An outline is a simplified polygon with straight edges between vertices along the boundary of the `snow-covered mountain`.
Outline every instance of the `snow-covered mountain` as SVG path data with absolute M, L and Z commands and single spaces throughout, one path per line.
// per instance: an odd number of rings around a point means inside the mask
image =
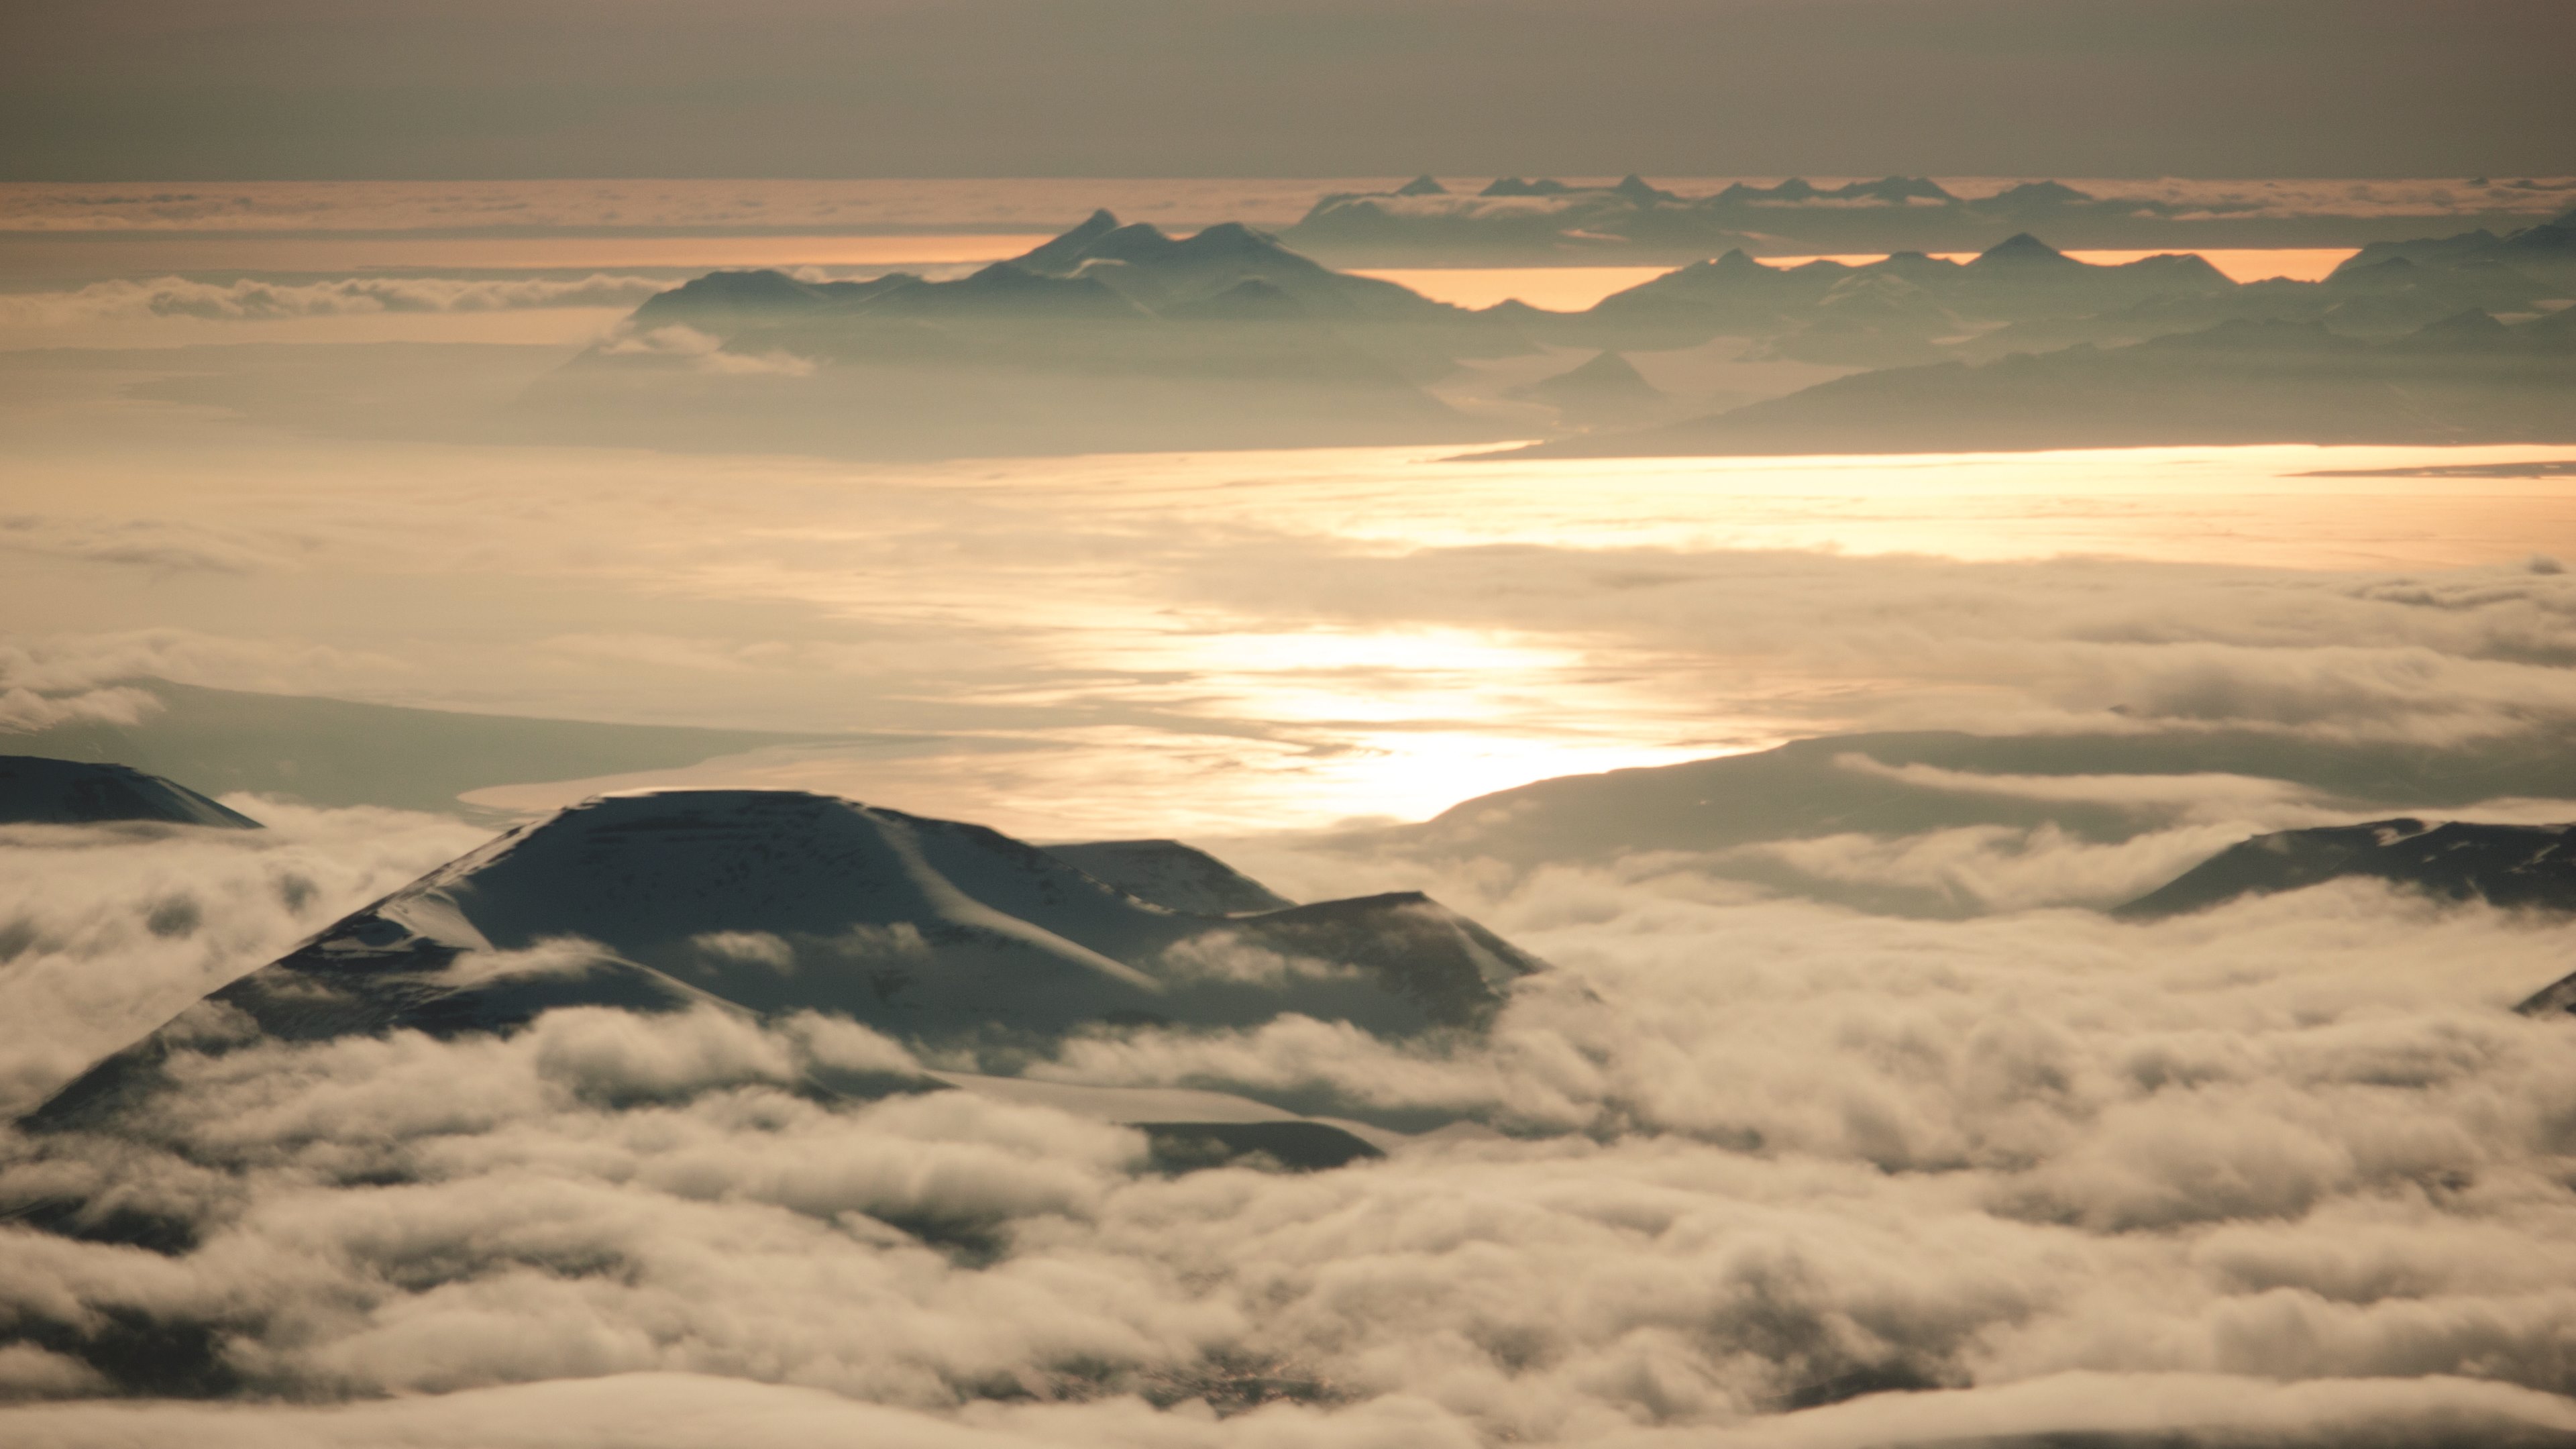
M 2251 838 L 2200 864 L 2160 889 L 2119 908 L 2116 915 L 2152 919 L 2206 909 L 2246 895 L 2284 892 L 2351 876 L 2381 879 L 2452 900 L 2475 900 L 2506 908 L 2576 912 L 2576 825 L 2506 825 L 2397 818 L 2356 825 L 2282 831 Z M 2516 1010 L 2534 1017 L 2576 1012 L 2576 973 L 2527 998 Z
M 1207 853 L 1173 840 L 1145 839 L 1064 844 L 1046 847 L 1049 853 L 1138 898 L 1185 914 L 1232 915 L 1265 912 L 1287 908 L 1294 903 Z
M 655 1013 L 705 1004 L 767 1017 L 808 1010 L 845 1016 L 897 1038 L 1014 1060 L 1078 1030 L 1122 1025 L 1251 1026 L 1292 1012 L 1389 1035 L 1479 1028 L 1500 1007 L 1509 984 L 1544 964 L 1418 893 L 1400 893 L 1235 915 L 1174 911 L 1101 881 L 1059 856 L 992 831 L 793 790 L 685 790 L 600 796 L 506 835 L 335 924 L 289 955 L 225 987 L 151 1037 L 95 1068 L 35 1114 L 38 1124 L 86 1121 L 153 1087 L 168 1052 L 257 1039 L 310 1040 L 407 1028 L 439 1035 L 508 1030 L 553 1007 L 591 1004 Z
M 2355 825 L 2288 830 L 2253 837 L 2214 856 L 2156 891 L 2118 908 L 2117 914 L 2137 918 L 2155 918 L 2206 909 L 2246 895 L 2283 892 L 2354 876 L 2378 878 L 2455 900 L 2482 900 L 2501 907 L 2576 910 L 2576 826 L 2487 824 L 2398 818 Z
M 0 824 L 76 824 L 127 821 L 152 821 L 240 829 L 259 829 L 261 823 L 169 780 L 121 765 L 15 755 L 0 757 Z

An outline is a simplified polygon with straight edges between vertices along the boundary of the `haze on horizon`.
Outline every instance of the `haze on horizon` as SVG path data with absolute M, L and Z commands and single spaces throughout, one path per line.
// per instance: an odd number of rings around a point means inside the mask
M 48 5 L 9 5 L 0 57 L 0 180 L 189 180 L 581 177 L 1288 176 L 1547 173 L 2361 177 L 2576 173 L 2576 128 L 2565 124 L 2566 57 L 2576 51 L 2576 12 L 2556 0 L 1277 0 L 755 0 L 528 0 L 524 3 L 131 0 Z

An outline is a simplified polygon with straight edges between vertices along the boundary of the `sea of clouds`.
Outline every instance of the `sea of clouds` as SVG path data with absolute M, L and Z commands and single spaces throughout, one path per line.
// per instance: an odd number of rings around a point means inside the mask
M 8 1137 L 0 1193 L 21 1212 L 86 1201 L 94 1223 L 155 1223 L 148 1247 L 0 1225 L 2 1436 L 14 1443 L 759 1444 L 838 1436 L 917 1444 L 1876 1444 L 2083 1431 L 2185 1443 L 2553 1443 L 2576 1428 L 2576 1027 L 2508 1009 L 2565 970 L 2563 926 L 2346 884 L 2147 926 L 2051 907 L 1943 921 L 1872 915 L 1645 859 L 1529 871 L 1316 852 L 1286 841 L 1263 859 L 1298 889 L 1423 884 L 1554 962 L 1483 1039 L 1398 1045 L 1295 1017 L 1250 1032 L 1124 1031 L 1081 1038 L 1030 1074 L 1064 1082 L 1229 1089 L 1293 1107 L 1431 1132 L 1379 1161 L 1311 1175 L 1239 1166 L 1171 1175 L 1136 1130 L 960 1092 L 841 1102 L 797 1089 L 806 1068 L 904 1069 L 906 1048 L 843 1021 L 558 1011 L 516 1037 L 280 1043 L 177 1061 L 180 1088 L 114 1136 Z M 478 835 L 453 820 L 244 800 L 269 833 L 59 828 L 9 835 L 0 1061 L 20 1099 Z
M 600 273 L 578 278 L 508 277 L 361 276 L 292 281 L 245 278 L 221 282 L 177 276 L 110 279 L 67 289 L 0 294 L 0 328 L 71 327 L 82 323 L 159 318 L 241 321 L 402 313 L 468 313 L 540 308 L 630 308 L 672 284 L 652 278 Z

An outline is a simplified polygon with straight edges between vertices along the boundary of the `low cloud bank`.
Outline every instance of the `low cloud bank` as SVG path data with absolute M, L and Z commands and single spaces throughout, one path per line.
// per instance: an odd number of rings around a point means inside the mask
M 2074 1432 L 2207 1444 L 2563 1443 L 2576 1376 L 2576 1035 L 2505 1007 L 2565 967 L 2559 927 L 2351 884 L 2144 927 L 2053 909 L 1949 922 L 1863 916 L 1635 862 L 1501 874 L 1465 864 L 1426 884 L 1564 967 L 1525 991 L 1486 1041 L 1403 1047 L 1296 1018 L 1252 1032 L 1103 1032 L 1034 1069 L 1059 1082 L 1216 1088 L 1400 1126 L 1469 1123 L 1325 1174 L 1157 1170 L 1141 1132 L 957 1091 L 842 1102 L 798 1090 L 805 1069 L 906 1070 L 900 1046 L 845 1023 L 559 1011 L 513 1039 L 392 1037 L 181 1058 L 183 1087 L 121 1137 L 8 1138 L 0 1190 L 16 1206 L 87 1203 L 87 1239 L 0 1226 L 0 1313 L 20 1343 L 0 1365 L 22 1399 L 77 1398 L 109 1382 L 148 1393 L 281 1398 L 303 1406 L 36 1404 L 0 1416 L 12 1442 L 587 1443 L 813 1442 L 1239 1445 L 1522 1442 L 1835 1446 Z M 102 930 L 152 893 L 128 887 L 94 910 Z M 143 1325 L 162 1351 L 118 1357 Z
M 485 838 L 488 832 L 452 819 L 376 809 L 318 810 L 240 795 L 227 801 L 270 827 L 260 831 L 224 831 L 141 822 L 90 826 L 0 826 L 0 1023 L 0 1116 L 27 1110 L 97 1058 L 151 1029 L 215 988 L 279 955 L 297 939 Z M 63 706 L 105 710 L 138 691 L 110 689 L 79 695 Z
M 284 282 L 244 279 L 219 284 L 174 276 L 102 281 L 73 290 L 0 296 L 0 327 L 43 327 L 95 322 L 174 317 L 232 321 L 387 313 L 453 313 L 577 307 L 632 307 L 670 284 L 664 281 L 635 276 L 597 274 L 577 279 L 481 279 L 425 277 L 352 277 L 309 282 Z

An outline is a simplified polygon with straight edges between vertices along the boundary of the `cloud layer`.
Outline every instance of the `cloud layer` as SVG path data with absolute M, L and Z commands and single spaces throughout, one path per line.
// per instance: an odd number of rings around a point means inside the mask
M 2559 927 L 2345 885 L 2146 927 L 2056 910 L 1947 922 L 1879 918 L 1772 897 L 1643 859 L 1607 867 L 1415 875 L 1564 968 L 1525 992 L 1486 1042 L 1398 1046 L 1306 1020 L 1241 1033 L 1123 1032 L 1083 1040 L 1032 1073 L 1057 1082 L 1208 1087 L 1433 1133 L 1379 1161 L 1321 1174 L 1156 1171 L 1139 1132 L 958 1091 L 848 1103 L 798 1093 L 802 1065 L 904 1070 L 902 1048 L 846 1023 L 560 1011 L 511 1041 L 402 1036 L 181 1058 L 183 1088 L 121 1138 L 11 1139 L 0 1189 L 13 1204 L 87 1202 L 89 1240 L 0 1227 L 0 1308 L 23 1339 L 0 1364 L 18 1396 L 43 1401 L 103 1386 L 284 1397 L 307 1408 L 21 1408 L 0 1421 L 16 1442 L 80 1444 L 144 1437 L 688 1444 L 720 1422 L 742 1443 L 787 1442 L 827 1425 L 885 1442 L 1248 1444 L 1557 1442 L 1851 1445 L 2077 1429 L 2235 1443 L 2546 1442 L 2569 1431 L 2576 1319 L 2576 1069 L 2567 1025 L 2518 1019 L 2504 1005 L 2563 969 Z M 121 866 L 91 891 L 101 932 L 168 891 Z M 1309 856 L 1306 872 L 1383 875 L 1387 863 Z M 153 1357 L 118 1356 L 137 1324 L 158 1325 Z M 1902 847 L 1848 868 L 1903 872 Z
M 0 827 L 0 1016 L 19 1024 L 0 1034 L 0 1114 L 13 1115 L 32 1106 L 99 1056 L 149 1030 L 214 988 L 280 954 L 297 939 L 480 840 L 486 832 L 453 820 L 381 810 L 320 811 L 247 796 L 229 802 L 264 822 L 264 831 L 222 831 L 154 824 Z M 77 697 L 102 710 L 133 691 L 107 690 Z
M 653 278 L 596 274 L 578 279 L 525 278 L 355 277 L 303 282 L 242 279 L 223 284 L 175 276 L 101 281 L 66 291 L 17 293 L 0 297 L 0 328 L 70 327 L 92 322 L 178 317 L 221 322 L 398 313 L 485 312 L 537 308 L 630 308 L 670 284 Z

